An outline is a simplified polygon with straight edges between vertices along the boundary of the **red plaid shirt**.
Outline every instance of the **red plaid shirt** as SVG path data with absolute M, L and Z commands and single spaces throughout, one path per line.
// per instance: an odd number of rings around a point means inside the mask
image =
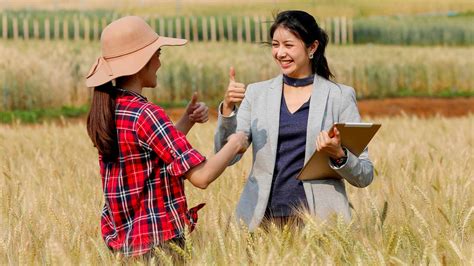
M 197 218 L 193 209 L 188 211 L 184 188 L 184 174 L 189 170 L 204 161 L 205 157 L 191 147 L 184 134 L 178 131 L 169 119 L 162 108 L 148 102 L 146 98 L 136 93 L 120 90 L 116 100 L 116 108 L 115 115 L 119 148 L 119 158 L 112 162 L 105 162 L 99 157 L 105 203 L 102 214 L 101 223 L 102 234 L 107 246 L 113 250 L 118 250 L 129 256 L 139 255 L 147 252 L 155 246 L 167 240 L 184 235 L 184 230 L 186 223 L 193 228 Z

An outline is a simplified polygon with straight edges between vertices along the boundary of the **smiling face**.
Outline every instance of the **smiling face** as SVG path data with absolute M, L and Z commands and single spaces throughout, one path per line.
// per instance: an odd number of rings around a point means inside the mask
M 280 68 L 283 74 L 293 78 L 303 78 L 312 75 L 311 62 L 308 55 L 315 52 L 319 43 L 316 40 L 310 47 L 306 47 L 303 41 L 286 28 L 280 26 L 274 31 L 272 42 L 272 55 L 275 61 Z

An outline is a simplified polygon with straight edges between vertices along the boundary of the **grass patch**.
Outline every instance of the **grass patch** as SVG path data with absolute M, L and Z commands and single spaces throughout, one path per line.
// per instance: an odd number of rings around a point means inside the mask
M 60 108 L 42 109 L 22 110 L 4 111 L 0 112 L 0 123 L 5 124 L 10 124 L 17 121 L 23 123 L 31 124 L 45 121 L 58 119 L 63 118 L 75 118 L 85 116 L 87 115 L 90 107 L 89 105 L 84 105 L 82 106 L 64 106 Z M 180 101 L 175 103 L 171 102 L 161 102 L 155 103 L 166 109 L 171 108 L 184 108 L 189 103 L 186 101 Z
M 19 121 L 23 123 L 36 123 L 51 119 L 66 118 L 70 118 L 79 117 L 85 115 L 89 111 L 89 106 L 84 105 L 84 106 L 75 107 L 71 106 L 64 106 L 58 109 L 44 109 L 24 110 L 20 110 L 8 111 L 0 112 L 0 123 L 11 123 L 15 121 Z
M 430 45 L 468 46 L 474 44 L 474 29 L 472 26 L 474 23 L 474 16 L 464 13 L 462 15 L 410 16 L 400 16 L 380 17 L 362 18 L 354 20 L 354 42 L 358 44 L 372 43 L 396 45 L 421 45 L 425 46 Z

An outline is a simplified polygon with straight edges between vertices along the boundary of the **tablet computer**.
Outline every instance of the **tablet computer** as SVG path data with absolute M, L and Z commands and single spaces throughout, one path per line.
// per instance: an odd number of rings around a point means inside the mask
M 341 144 L 357 157 L 362 153 L 381 126 L 381 124 L 371 123 L 336 123 L 332 126 L 339 130 L 341 138 Z M 340 179 L 343 178 L 337 174 L 329 165 L 329 156 L 324 152 L 318 152 L 316 150 L 300 171 L 296 178 L 300 180 L 331 179 L 331 178 Z M 327 132 L 332 132 L 332 127 L 331 129 Z

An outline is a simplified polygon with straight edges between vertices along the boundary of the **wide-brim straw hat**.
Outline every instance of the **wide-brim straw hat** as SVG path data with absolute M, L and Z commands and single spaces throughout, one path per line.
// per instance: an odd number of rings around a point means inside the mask
M 86 83 L 87 87 L 96 87 L 102 85 L 119 77 L 133 75 L 142 69 L 147 63 L 158 49 L 163 46 L 180 46 L 186 44 L 188 40 L 159 36 L 142 18 L 135 16 L 127 16 L 114 21 L 105 28 L 101 35 L 101 40 L 102 56 L 98 58 L 90 70 L 86 78 Z

